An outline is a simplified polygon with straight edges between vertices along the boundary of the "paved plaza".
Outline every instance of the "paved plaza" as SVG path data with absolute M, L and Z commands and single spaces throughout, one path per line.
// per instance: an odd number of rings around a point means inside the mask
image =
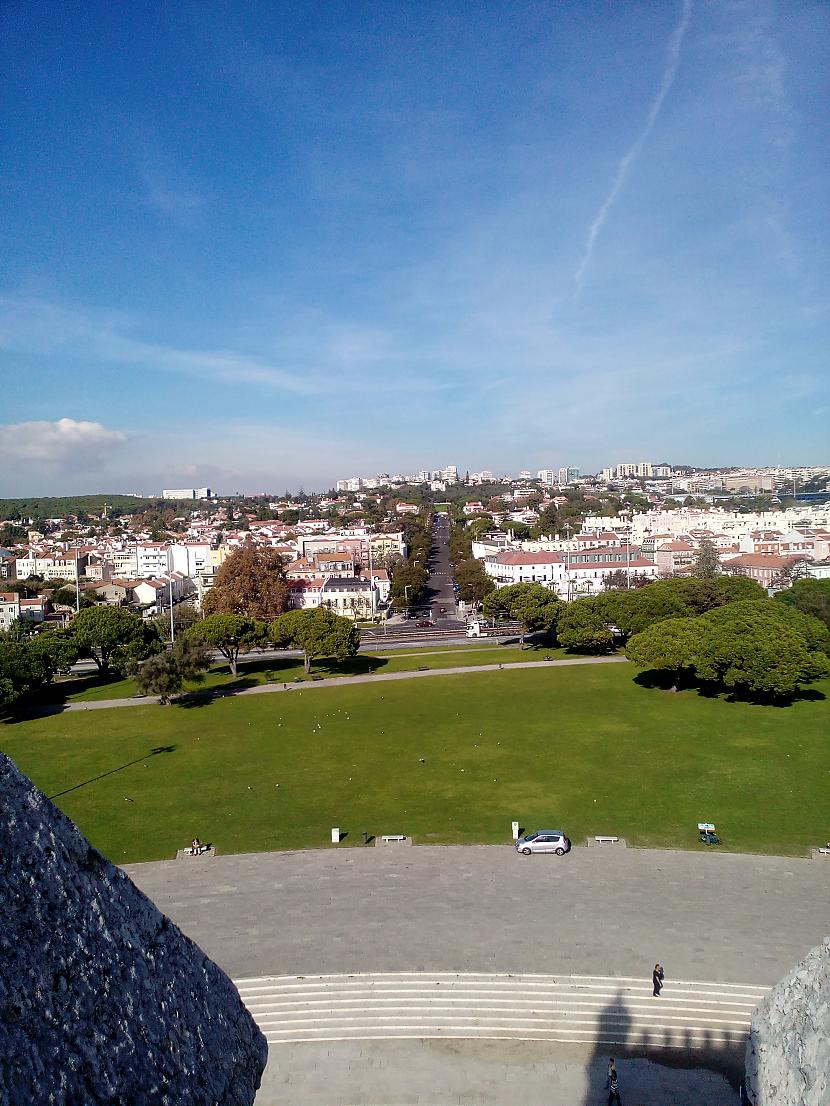
M 133 865 L 126 869 L 142 890 L 236 980 L 347 973 L 533 973 L 649 980 L 655 960 L 665 964 L 669 998 L 672 979 L 769 987 L 826 934 L 830 924 L 830 862 L 722 853 L 634 850 L 615 847 L 575 848 L 569 856 L 520 857 L 508 846 L 350 848 L 244 855 Z M 520 1040 L 333 1040 L 284 1043 L 275 1034 L 257 1106 L 287 1102 L 326 1106 L 366 1103 L 521 1103 L 525 1106 L 579 1106 L 602 1102 L 607 1048 Z M 737 1100 L 734 1090 L 717 1072 L 683 1070 L 691 1055 L 680 1051 L 674 1056 L 653 1054 L 658 1064 L 627 1056 L 621 1073 L 625 1106 L 716 1106 Z
M 132 865 L 125 869 L 142 889 L 233 978 L 305 973 L 421 970 L 523 972 L 648 976 L 656 960 L 664 964 L 668 977 L 772 985 L 830 929 L 830 861 L 720 853 L 577 847 L 567 856 L 518 856 L 511 846 L 341 847 L 332 849 L 240 855 Z

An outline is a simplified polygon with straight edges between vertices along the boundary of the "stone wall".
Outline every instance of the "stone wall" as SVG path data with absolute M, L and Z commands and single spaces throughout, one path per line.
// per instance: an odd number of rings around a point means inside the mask
M 74 825 L 7 758 L 0 753 L 0 1104 L 171 1106 L 251 1106 L 267 1059 L 267 1045 L 228 977 L 136 888 L 129 878 L 92 847 Z
M 751 1102 L 756 1106 L 827 1106 L 830 1101 L 830 936 L 790 972 L 770 993 L 754 1012 L 746 1054 L 746 1083 Z

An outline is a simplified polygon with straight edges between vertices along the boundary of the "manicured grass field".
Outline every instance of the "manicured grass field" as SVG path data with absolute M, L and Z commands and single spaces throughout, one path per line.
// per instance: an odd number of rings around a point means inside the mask
M 410 650 L 407 654 L 396 654 L 394 647 L 382 654 L 363 653 L 342 661 L 322 659 L 314 663 L 311 675 L 306 676 L 300 658 L 262 660 L 254 653 L 240 659 L 237 678 L 232 676 L 226 664 L 216 666 L 207 674 L 203 685 L 192 685 L 192 690 L 238 690 L 262 684 L 309 680 L 315 675 L 326 677 L 346 677 L 374 672 L 392 672 L 411 671 L 423 666 L 434 668 L 460 667 L 481 664 L 508 664 L 547 658 L 561 658 L 567 654 L 561 648 L 527 645 L 523 650 L 518 647 L 463 645 Z M 132 697 L 138 692 L 133 679 L 102 681 L 97 675 L 59 681 L 48 690 L 49 701 L 86 702 Z
M 326 846 L 333 824 L 349 833 L 342 847 L 360 842 L 362 833 L 410 833 L 419 842 L 507 842 L 514 817 L 526 828 L 562 827 L 578 842 L 592 833 L 618 833 L 637 846 L 696 847 L 696 822 L 714 820 L 727 850 L 798 854 L 830 838 L 830 698 L 830 680 L 788 708 L 761 706 L 686 693 L 674 694 L 639 686 L 629 665 L 587 665 L 560 669 L 504 671 L 319 689 L 297 687 L 286 693 L 217 700 L 190 707 L 155 706 L 72 713 L 0 727 L 0 746 L 72 817 L 96 845 L 118 862 L 170 857 L 196 834 L 226 852 Z

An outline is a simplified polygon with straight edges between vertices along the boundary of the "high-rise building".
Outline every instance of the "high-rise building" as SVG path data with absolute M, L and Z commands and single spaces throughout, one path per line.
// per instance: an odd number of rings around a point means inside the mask
M 549 486 L 553 486 L 556 481 L 556 471 L 552 469 L 546 469 L 537 471 L 537 479 L 544 485 Z
M 557 482 L 560 486 L 565 485 L 579 479 L 580 471 L 578 468 L 572 467 L 563 467 L 558 470 L 557 477 Z

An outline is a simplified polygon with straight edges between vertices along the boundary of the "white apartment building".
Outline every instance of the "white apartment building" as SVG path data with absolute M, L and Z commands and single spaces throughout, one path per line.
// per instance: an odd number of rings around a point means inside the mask
M 537 478 L 544 486 L 554 486 L 557 481 L 557 470 L 549 469 L 544 469 L 537 472 Z
M 568 601 L 578 596 L 596 594 L 603 590 L 605 578 L 621 570 L 632 575 L 657 580 L 660 574 L 658 566 L 635 548 L 605 547 L 581 551 L 543 552 L 507 551 L 486 557 L 484 563 L 485 571 L 499 587 L 521 582 L 539 583 L 553 591 L 562 599 Z
M 135 547 L 129 548 L 112 549 L 106 553 L 106 558 L 113 565 L 112 577 L 132 579 L 138 576 L 138 565 Z
M 639 479 L 668 478 L 671 474 L 671 469 L 669 465 L 661 463 L 656 465 L 651 462 L 642 461 L 635 463 L 622 463 L 602 469 L 602 479 L 609 482 L 616 479 Z
M 169 547 L 168 565 L 169 571 L 178 572 L 194 579 L 211 566 L 211 543 L 195 542 L 172 543 Z
M 164 489 L 162 493 L 162 498 L 174 500 L 198 500 L 209 499 L 213 496 L 209 487 L 203 488 L 186 488 Z
M 636 513 L 631 518 L 630 524 L 632 544 L 639 544 L 644 538 L 656 533 L 685 536 L 696 531 L 728 535 L 737 540 L 743 534 L 749 534 L 756 530 L 770 529 L 770 524 L 783 531 L 806 528 L 824 531 L 830 529 L 830 505 L 815 505 L 789 508 L 785 510 L 766 513 L 727 511 L 716 508 L 679 508 L 675 510 L 658 510 Z M 609 518 L 598 515 L 585 517 L 583 529 L 606 529 L 621 533 L 629 530 L 629 521 L 623 518 Z
M 168 557 L 169 543 L 165 542 L 147 542 L 135 544 L 136 565 L 136 576 L 143 579 L 164 575 L 169 569 Z
M 46 580 L 64 579 L 71 582 L 84 572 L 88 561 L 88 553 L 75 550 L 63 552 L 37 553 L 31 551 L 24 556 L 16 559 L 16 571 L 18 579 L 24 580 L 33 575 L 41 576 Z

